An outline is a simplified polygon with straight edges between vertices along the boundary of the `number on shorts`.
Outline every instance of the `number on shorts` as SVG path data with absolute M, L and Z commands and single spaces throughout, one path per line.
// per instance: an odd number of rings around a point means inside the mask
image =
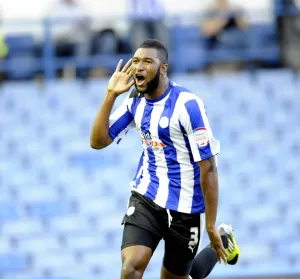
M 189 242 L 189 246 L 196 246 L 198 243 L 199 231 L 198 227 L 191 227 L 190 231 L 191 233 L 191 237 Z

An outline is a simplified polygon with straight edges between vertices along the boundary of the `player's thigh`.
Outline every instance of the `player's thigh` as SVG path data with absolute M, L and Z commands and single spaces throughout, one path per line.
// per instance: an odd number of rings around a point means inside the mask
M 173 212 L 173 217 L 171 225 L 165 238 L 165 251 L 163 263 L 164 268 L 163 267 L 162 273 L 164 272 L 162 279 L 169 279 L 186 278 L 189 274 L 200 243 L 203 234 L 204 224 L 204 215 L 196 214 L 191 215 Z M 168 272 L 164 271 L 165 268 Z
M 122 255 L 122 273 L 131 273 L 139 272 L 142 276 L 161 238 L 153 233 L 147 230 L 131 224 L 125 224 L 123 233 L 122 246 L 121 257 Z
M 128 208 L 122 222 L 124 225 L 122 244 L 122 274 L 132 275 L 134 273 L 137 278 L 142 275 L 150 260 L 153 253 L 162 237 L 160 226 L 158 219 L 159 214 L 155 205 L 146 198 L 136 192 L 132 192 L 128 205 Z

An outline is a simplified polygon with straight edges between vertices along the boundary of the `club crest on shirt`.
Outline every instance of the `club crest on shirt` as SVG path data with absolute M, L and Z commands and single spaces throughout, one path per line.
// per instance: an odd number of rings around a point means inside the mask
M 159 124 L 161 128 L 165 128 L 168 127 L 169 123 L 169 119 L 165 116 L 161 117 L 161 118 L 159 122 Z
M 202 127 L 194 130 L 193 131 L 194 138 L 196 143 L 198 147 L 204 147 L 208 145 L 209 141 L 208 133 L 207 132 L 206 128 Z

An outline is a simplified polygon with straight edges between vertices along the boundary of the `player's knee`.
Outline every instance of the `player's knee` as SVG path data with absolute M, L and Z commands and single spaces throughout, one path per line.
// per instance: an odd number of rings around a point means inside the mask
M 122 277 L 121 277 L 122 279 L 133 278 L 139 278 L 138 276 L 139 272 L 138 271 L 134 265 L 130 263 L 126 263 L 122 265 Z
M 133 278 L 141 278 L 145 268 L 141 264 L 134 260 L 127 259 L 127 260 L 125 259 L 122 264 L 122 279 Z
M 134 245 L 123 249 L 121 254 L 122 258 L 122 279 L 132 278 L 136 278 L 137 279 L 142 278 L 142 276 L 152 255 L 152 249 L 148 247 L 139 245 Z
M 143 275 L 145 268 L 146 270 L 147 262 L 147 256 L 142 253 L 132 253 L 133 251 L 129 252 L 130 248 L 127 252 L 127 249 L 125 252 L 123 249 L 122 258 L 122 279 L 131 278 L 142 278 L 142 273 Z

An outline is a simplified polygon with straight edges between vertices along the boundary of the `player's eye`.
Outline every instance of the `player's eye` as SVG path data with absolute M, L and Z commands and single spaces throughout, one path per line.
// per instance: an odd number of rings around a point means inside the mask
M 145 63 L 150 64 L 153 62 L 150 60 L 146 60 Z

